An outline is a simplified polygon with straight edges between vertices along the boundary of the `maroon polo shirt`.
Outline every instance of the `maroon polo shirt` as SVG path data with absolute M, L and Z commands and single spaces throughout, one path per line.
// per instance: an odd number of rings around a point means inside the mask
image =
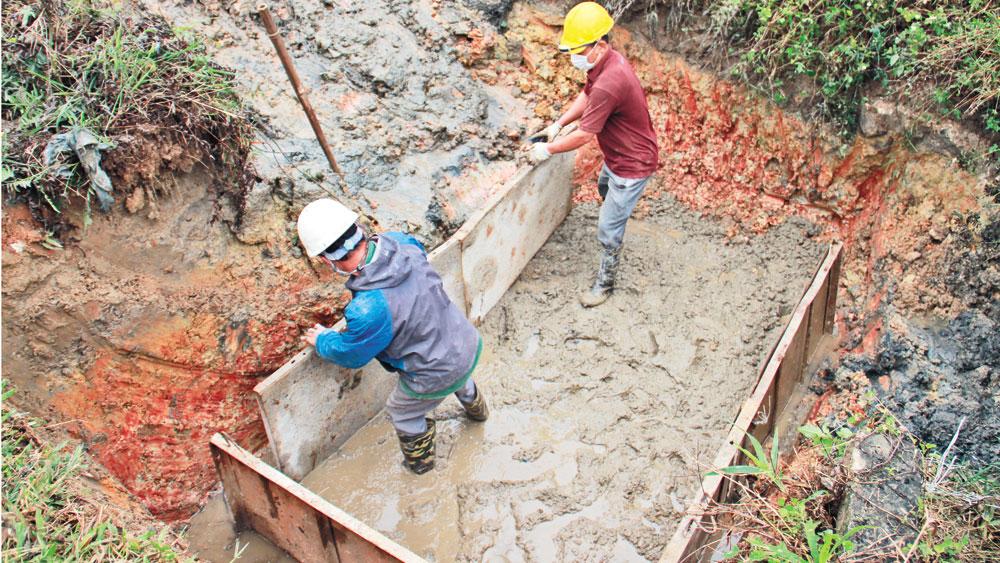
M 615 174 L 624 178 L 634 179 L 647 177 L 655 171 L 658 163 L 658 147 L 643 88 L 636 74 L 624 56 L 611 48 L 598 64 L 588 72 L 584 92 L 588 97 L 588 104 L 580 120 L 580 129 L 596 135 L 607 166 Z

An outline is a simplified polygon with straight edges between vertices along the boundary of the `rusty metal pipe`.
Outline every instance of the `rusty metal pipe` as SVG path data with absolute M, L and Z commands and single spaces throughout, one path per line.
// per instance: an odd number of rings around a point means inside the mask
M 258 5 L 257 10 L 269 37 L 277 52 L 279 58 L 294 89 L 296 95 L 302 107 L 332 169 L 346 184 L 343 173 L 336 160 L 323 132 L 314 110 L 308 99 L 306 90 L 303 86 L 290 56 L 278 31 L 270 12 L 267 4 L 263 3 Z

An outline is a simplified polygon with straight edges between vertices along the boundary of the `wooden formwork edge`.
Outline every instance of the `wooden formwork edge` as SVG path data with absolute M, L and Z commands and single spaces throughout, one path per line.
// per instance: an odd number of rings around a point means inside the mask
M 718 468 L 730 465 L 739 452 L 737 445 L 742 443 L 765 399 L 775 384 L 777 375 L 794 337 L 824 283 L 829 277 L 829 297 L 824 306 L 835 304 L 835 296 L 839 284 L 840 258 L 843 247 L 842 242 L 834 242 L 831 246 L 803 294 L 781 336 L 772 351 L 749 398 L 743 404 L 727 436 L 726 442 L 719 450 L 713 461 L 713 467 Z M 723 481 L 723 475 L 712 475 L 704 478 L 701 485 L 701 493 L 689 507 L 660 558 L 660 563 L 678 563 L 686 560 L 705 545 L 694 545 L 696 539 L 703 540 L 706 534 L 699 534 L 709 504 L 718 497 Z M 832 321 L 825 325 L 826 332 L 832 332 Z M 827 317 L 832 317 L 834 311 L 826 310 Z
M 266 463 L 222 433 L 215 433 L 210 441 L 211 446 L 276 486 L 284 490 L 314 510 L 319 514 L 336 522 L 341 526 L 397 560 L 406 563 L 427 563 L 425 560 L 349 514 L 297 483 L 280 471 Z M 240 516 L 234 514 L 238 522 Z

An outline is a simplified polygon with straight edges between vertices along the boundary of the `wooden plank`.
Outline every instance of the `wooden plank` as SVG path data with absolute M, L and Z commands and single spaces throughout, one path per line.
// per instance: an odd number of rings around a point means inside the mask
M 826 309 L 830 279 L 828 275 L 819 291 L 816 298 L 813 302 L 807 320 L 808 327 L 807 334 L 806 355 L 807 363 L 812 356 L 818 344 L 826 333 L 825 327 Z
M 830 287 L 836 287 L 839 276 L 839 267 L 842 243 L 833 243 L 803 294 L 782 334 L 772 352 L 750 397 L 744 402 L 723 446 L 719 450 L 713 462 L 715 469 L 731 465 L 739 453 L 736 444 L 743 444 L 746 434 L 764 428 L 768 433 L 774 428 L 778 375 L 782 365 L 791 350 L 793 355 L 804 356 L 805 337 L 808 333 L 807 315 L 825 283 Z M 675 563 L 684 561 L 699 551 L 707 540 L 708 534 L 696 532 L 711 499 L 719 499 L 723 490 L 722 476 L 714 475 L 705 477 L 702 483 L 702 493 L 688 509 L 687 515 L 675 532 L 660 558 L 660 563 Z M 798 351 L 797 335 L 802 342 L 803 352 Z M 797 378 L 789 376 L 793 388 Z M 804 364 L 804 359 L 800 357 L 799 362 Z
M 246 470 L 235 458 L 220 450 L 217 455 L 224 470 L 220 472 L 226 500 L 240 529 L 251 529 L 266 537 L 279 547 L 300 561 L 321 561 L 340 562 L 334 542 L 322 542 L 317 522 L 312 513 L 301 505 L 289 501 L 284 494 L 271 488 L 269 483 L 254 473 Z
M 446 293 L 451 300 L 455 304 L 468 316 L 468 311 L 466 301 L 466 295 L 462 270 L 462 261 L 461 240 L 456 237 L 452 237 L 432 251 L 428 256 L 429 261 L 441 278 Z
M 805 365 L 807 340 L 809 324 L 809 314 L 812 308 L 811 303 L 797 327 L 786 355 L 779 369 L 779 375 L 776 387 L 774 410 L 772 412 L 772 429 L 774 421 L 785 407 L 795 387 L 803 378 L 803 369 Z
M 527 262 L 568 212 L 572 188 L 573 154 L 566 154 L 529 170 L 524 170 L 505 186 L 452 237 L 429 254 L 428 258 L 441 277 L 446 294 L 475 321 L 482 317 L 516 278 Z M 359 370 L 346 370 L 323 360 L 308 347 L 254 388 L 273 455 L 280 469 L 295 480 L 303 478 L 381 410 L 396 381 L 375 362 Z M 484 277 L 484 263 L 496 263 L 496 272 L 490 284 Z M 471 247 L 465 259 L 466 237 Z M 475 303 L 475 313 L 470 315 L 470 303 Z M 341 330 L 345 325 L 342 321 L 335 328 Z M 475 282 L 467 288 L 466 278 Z M 514 258 L 509 257 L 512 249 L 516 249 Z
M 829 275 L 830 285 L 827 298 L 826 311 L 825 332 L 833 335 L 836 315 L 836 308 L 839 288 L 840 275 L 842 260 L 842 243 L 836 243 L 831 250 L 831 254 L 835 254 L 834 259 Z
M 377 363 L 358 370 L 347 370 L 321 359 L 311 348 L 299 354 L 254 389 L 268 436 L 273 455 L 282 471 L 294 479 L 301 479 L 381 410 L 386 396 L 391 392 L 395 381 Z M 335 328 L 342 329 L 342 321 Z
M 542 165 L 526 171 L 517 177 L 482 210 L 466 222 L 456 235 L 462 242 L 462 264 L 469 318 L 478 323 L 500 299 L 531 259 L 565 218 L 571 208 L 573 153 L 565 153 L 551 158 Z
M 418 563 L 424 560 L 341 510 L 265 463 L 222 434 L 215 434 L 211 440 L 210 446 L 223 483 L 225 497 L 235 519 L 264 536 L 298 560 L 311 563 L 324 561 L 349 563 L 374 561 L 381 562 L 399 561 Z

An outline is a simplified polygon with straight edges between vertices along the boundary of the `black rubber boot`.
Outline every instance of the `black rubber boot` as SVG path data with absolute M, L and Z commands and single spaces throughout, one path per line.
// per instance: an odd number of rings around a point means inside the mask
M 620 248 L 612 250 L 605 249 L 601 261 L 599 270 L 595 281 L 591 289 L 581 294 L 579 299 L 581 304 L 585 307 L 593 307 L 601 304 L 606 301 L 611 294 L 613 290 L 620 257 Z
M 468 418 L 477 422 L 482 422 L 488 419 L 489 413 L 488 405 L 478 385 L 475 386 L 476 392 L 475 397 L 471 403 L 466 403 L 460 400 L 459 401 L 462 405 Z
M 434 467 L 436 429 L 434 420 L 427 418 L 427 431 L 416 435 L 410 435 L 397 432 L 404 459 L 404 463 L 410 470 L 419 475 L 425 473 Z

